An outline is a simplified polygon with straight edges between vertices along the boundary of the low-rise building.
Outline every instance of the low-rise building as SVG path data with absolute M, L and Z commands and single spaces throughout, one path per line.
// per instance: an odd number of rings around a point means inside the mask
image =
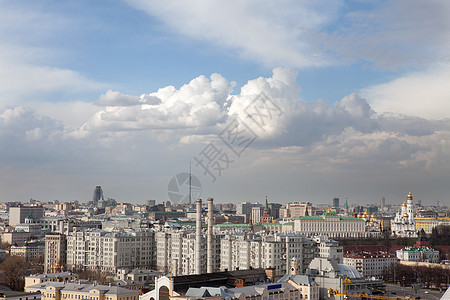
M 25 277 L 25 287 L 29 286 L 46 282 L 62 282 L 64 283 L 74 281 L 78 279 L 80 275 L 70 272 L 60 272 L 58 273 L 49 273 L 33 275 Z
M 354 267 L 358 271 L 365 277 L 372 277 L 370 276 L 379 277 L 382 275 L 383 271 L 389 269 L 397 264 L 397 257 L 386 253 L 381 254 L 379 253 L 360 253 L 356 254 L 348 253 L 344 254 L 343 263 L 346 265 Z
M 327 258 L 315 258 L 310 264 L 307 270 L 306 274 L 314 279 L 314 280 L 319 286 L 319 299 L 324 300 L 330 299 L 339 300 L 344 299 L 343 296 L 335 295 L 329 295 L 328 293 L 329 289 L 337 290 L 343 293 L 346 289 L 349 293 L 359 293 L 357 294 L 365 293 L 369 294 L 382 293 L 385 288 L 383 281 L 379 279 L 366 278 L 358 271 L 354 267 L 343 264 L 338 264 L 335 260 Z M 347 284 L 345 279 L 351 280 L 351 284 Z M 352 299 L 362 299 L 359 297 L 352 297 Z
M 421 217 L 417 218 L 417 217 L 413 220 L 415 220 L 416 232 L 419 232 L 423 229 L 427 234 L 431 234 L 433 229 L 434 228 L 440 225 L 449 226 L 450 226 L 450 218 L 448 217 L 439 218 L 435 217 Z
M 37 300 L 41 299 L 41 294 L 38 292 L 31 293 L 16 291 L 14 291 L 0 290 L 0 300 Z
M 47 282 L 33 285 L 24 288 L 25 292 L 41 292 L 41 300 L 53 300 L 57 299 L 62 300 L 82 299 L 97 300 L 139 300 L 139 292 L 115 286 L 112 286 L 89 284 L 67 283 L 57 282 Z
M 425 246 L 422 246 L 418 247 L 406 247 L 402 249 L 396 251 L 397 258 L 400 260 L 409 261 L 420 262 L 439 263 L 439 251 L 433 249 Z
M 340 216 L 329 210 L 321 216 L 307 216 L 294 220 L 294 231 L 309 236 L 322 235 L 326 235 L 332 238 L 358 238 L 369 237 L 380 233 L 373 233 L 366 230 L 366 225 L 364 220 L 358 218 L 347 216 Z

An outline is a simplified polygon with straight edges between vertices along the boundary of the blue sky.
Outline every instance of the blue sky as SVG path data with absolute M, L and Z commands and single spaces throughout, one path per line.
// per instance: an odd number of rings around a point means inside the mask
M 447 17 L 450 7 L 446 1 L 261 1 L 128 1 L 0 1 L 0 112 L 1 170 L 0 201 L 23 200 L 33 197 L 43 200 L 89 200 L 95 185 L 103 185 L 106 196 L 122 201 L 141 202 L 146 199 L 167 200 L 167 183 L 173 176 L 183 171 L 209 143 L 221 145 L 220 134 L 237 115 L 246 124 L 246 109 L 261 92 L 283 113 L 262 127 L 250 124 L 258 138 L 212 183 L 198 166 L 194 170 L 204 186 L 204 197 L 213 196 L 220 202 L 263 201 L 266 194 L 277 202 L 302 201 L 325 203 L 338 194 L 355 202 L 373 203 L 383 196 L 395 203 L 400 202 L 410 189 L 426 202 L 449 200 L 445 179 L 450 175 L 448 146 L 450 106 L 449 64 L 450 24 Z

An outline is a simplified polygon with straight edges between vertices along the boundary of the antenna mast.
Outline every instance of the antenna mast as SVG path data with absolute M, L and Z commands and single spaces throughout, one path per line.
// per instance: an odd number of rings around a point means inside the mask
M 191 195 L 191 182 L 192 184 L 191 180 L 192 176 L 191 175 L 191 161 L 190 163 L 189 178 L 189 206 L 192 202 L 190 201 L 192 200 L 191 197 L 192 193 Z

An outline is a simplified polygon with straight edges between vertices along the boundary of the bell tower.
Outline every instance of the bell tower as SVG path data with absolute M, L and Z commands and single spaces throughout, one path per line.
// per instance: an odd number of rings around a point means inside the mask
M 289 275 L 298 275 L 299 273 L 298 262 L 296 258 L 297 257 L 293 257 L 290 262 Z

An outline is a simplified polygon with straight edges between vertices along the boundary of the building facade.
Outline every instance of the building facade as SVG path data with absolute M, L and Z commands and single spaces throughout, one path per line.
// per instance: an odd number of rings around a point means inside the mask
M 56 271 L 57 266 L 64 268 L 66 267 L 66 261 L 67 263 L 66 257 L 67 245 L 66 236 L 62 234 L 49 234 L 45 236 L 45 244 L 44 267 L 44 273 L 51 273 L 52 271 Z
M 154 231 L 150 229 L 142 229 L 129 232 L 108 232 L 97 229 L 83 229 L 83 230 L 71 232 L 67 237 L 67 268 L 72 270 L 80 268 L 83 269 L 98 269 L 115 273 L 118 268 L 126 268 L 133 269 L 137 267 L 146 268 L 154 268 L 156 264 Z
M 303 274 L 310 261 L 317 255 L 316 244 L 313 240 L 297 233 L 279 233 L 274 235 L 266 236 L 248 235 L 244 234 L 240 235 L 227 235 L 221 240 L 220 257 L 220 268 L 222 271 L 229 270 L 227 271 L 257 268 L 274 269 L 275 277 L 279 278 L 288 272 L 289 262 L 294 256 L 299 264 L 300 274 Z
M 378 277 L 382 276 L 383 271 L 387 270 L 396 265 L 398 260 L 397 257 L 389 254 L 368 253 L 356 254 L 352 254 L 348 253 L 344 254 L 343 263 L 346 265 L 354 267 L 358 271 L 365 277 Z
M 35 260 L 39 261 L 43 259 L 44 255 L 44 243 L 40 242 L 24 242 L 26 243 L 12 245 L 10 249 L 10 254 L 15 256 L 19 256 L 23 257 L 26 261 L 31 261 Z
M 416 228 L 416 232 L 420 232 L 423 229 L 427 234 L 431 234 L 433 229 L 434 228 L 440 225 L 446 226 L 450 226 L 450 218 L 448 217 L 439 218 L 437 217 L 426 218 L 422 217 L 423 218 L 414 218 Z
M 379 234 L 380 233 L 374 232 L 366 231 L 366 224 L 364 220 L 352 217 L 339 216 L 329 210 L 321 216 L 311 216 L 299 218 L 294 221 L 294 231 L 309 236 L 322 235 L 326 235 L 331 238 L 361 238 Z
M 196 273 L 194 268 L 195 264 L 196 238 L 195 234 L 192 230 L 182 229 L 166 229 L 155 233 L 156 255 L 156 270 L 166 273 L 170 273 L 174 276 L 179 275 L 191 275 Z M 220 234 L 214 234 L 212 240 L 212 268 L 213 272 L 218 271 L 220 266 Z M 201 262 L 201 272 L 206 274 L 207 266 L 207 239 L 204 233 L 201 233 L 199 255 Z
M 288 203 L 284 208 L 280 208 L 280 212 L 279 214 L 280 218 L 289 218 L 293 219 L 308 216 L 313 216 L 314 214 L 314 210 L 311 203 L 309 202 L 291 202 L 293 203 Z
M 47 282 L 33 285 L 31 285 L 25 288 L 25 292 L 41 292 L 41 300 L 66 300 L 70 299 L 109 300 L 139 300 L 139 292 L 115 286 L 71 283 L 55 282 Z
M 439 263 L 439 251 L 433 249 L 425 246 L 420 246 L 422 247 L 406 247 L 402 249 L 396 251 L 397 258 L 400 260 L 407 261 L 422 262 L 435 263 Z
M 410 192 L 407 196 L 407 200 L 406 203 L 403 203 L 400 210 L 396 214 L 395 218 L 391 222 L 391 231 L 394 236 L 403 237 L 417 237 L 416 225 L 415 224 L 413 208 L 413 196 Z
M 329 258 L 335 260 L 337 263 L 342 264 L 343 262 L 343 247 L 338 244 L 340 243 L 336 241 L 331 239 L 326 236 L 316 236 L 312 238 L 316 242 L 317 246 L 318 257 L 325 258 Z
M 38 219 L 43 217 L 44 213 L 44 208 L 41 206 L 21 206 L 17 207 L 10 207 L 9 212 L 9 225 L 14 227 L 15 226 L 19 224 L 25 223 L 25 219 L 28 215 L 29 216 L 34 219 Z

